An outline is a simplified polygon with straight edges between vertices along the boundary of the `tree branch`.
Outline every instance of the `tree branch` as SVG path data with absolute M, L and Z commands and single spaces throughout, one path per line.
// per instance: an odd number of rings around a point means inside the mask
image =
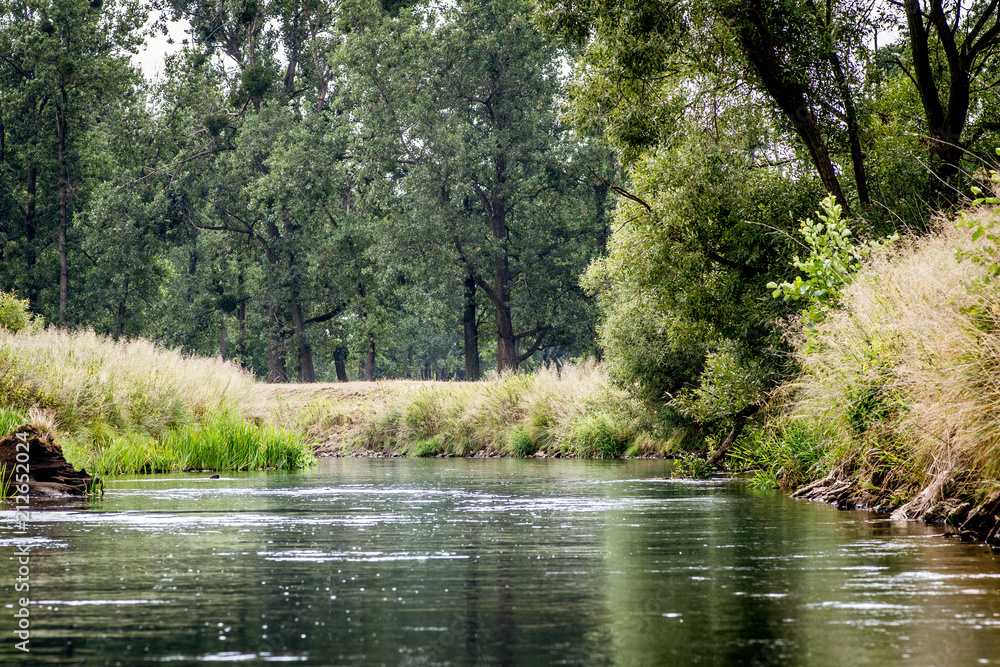
M 522 333 L 515 336 L 515 340 L 519 340 L 523 337 L 537 333 L 538 334 L 532 346 L 524 353 L 518 356 L 517 364 L 519 364 L 529 358 L 539 349 L 544 338 L 548 331 L 552 329 L 552 325 L 546 325 L 531 331 Z
M 490 299 L 497 307 L 502 306 L 502 303 L 493 287 L 483 279 L 478 273 L 473 270 L 472 264 L 465 252 L 458 235 L 456 234 L 453 240 L 460 257 L 478 286 L 485 291 Z
M 345 302 L 341 302 L 332 310 L 322 315 L 310 318 L 303 321 L 303 325 L 309 325 L 307 324 L 326 322 L 335 317 L 344 311 L 348 304 Z
M 714 466 L 728 451 L 742 432 L 748 419 L 759 411 L 761 407 L 759 403 L 754 403 L 747 406 L 734 415 L 735 421 L 734 425 L 732 429 L 718 449 L 707 461 L 707 466 Z

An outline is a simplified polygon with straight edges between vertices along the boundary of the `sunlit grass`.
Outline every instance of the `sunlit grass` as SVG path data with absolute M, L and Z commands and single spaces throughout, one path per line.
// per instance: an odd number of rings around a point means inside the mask
M 254 382 L 251 375 L 234 364 L 214 358 L 185 355 L 179 351 L 166 349 L 146 340 L 116 341 L 88 331 L 68 332 L 51 327 L 40 331 L 25 330 L 15 335 L 0 328 L 0 404 L 23 410 L 36 407 L 54 411 L 59 430 L 73 432 L 102 422 L 116 431 L 154 434 L 198 422 L 205 418 L 222 413 L 243 415 L 253 411 L 252 399 Z
M 448 456 L 495 455 L 523 457 L 536 455 L 614 458 L 641 440 L 644 454 L 662 454 L 667 447 L 642 430 L 636 417 L 636 409 L 624 394 L 609 388 L 601 369 L 589 361 L 542 369 L 536 372 L 495 376 L 479 382 L 444 382 L 401 384 L 383 392 L 364 409 L 321 399 L 299 412 L 297 429 L 311 433 L 348 434 L 341 452 L 398 453 L 414 456 Z

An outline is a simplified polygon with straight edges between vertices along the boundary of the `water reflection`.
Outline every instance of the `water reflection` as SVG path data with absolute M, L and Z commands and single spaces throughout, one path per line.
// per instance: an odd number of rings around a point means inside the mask
M 35 515 L 26 536 L 13 534 L 13 512 L 1 512 L 0 546 L 8 555 L 29 539 L 32 552 L 32 652 L 27 658 L 13 648 L 13 564 L 1 582 L 0 661 L 4 664 L 270 663 L 431 665 L 521 664 L 883 664 L 945 665 L 1000 663 L 1000 564 L 986 549 L 944 540 L 937 531 L 746 489 L 725 481 L 690 483 L 665 480 L 667 463 L 506 460 L 340 460 L 324 460 L 318 469 L 298 473 L 234 474 L 212 482 L 201 476 L 144 477 L 113 482 L 104 498 L 83 504 L 49 506 Z

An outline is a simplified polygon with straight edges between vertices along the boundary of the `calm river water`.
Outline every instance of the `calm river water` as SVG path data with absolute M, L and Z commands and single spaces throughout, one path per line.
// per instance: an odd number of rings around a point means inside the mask
M 0 664 L 116 665 L 291 662 L 313 665 L 730 665 L 1000 665 L 1000 559 L 987 549 L 942 538 L 938 530 L 760 492 L 730 481 L 684 482 L 668 480 L 667 461 L 592 462 L 572 460 L 326 459 L 317 468 L 291 473 L 153 476 L 115 480 L 101 499 L 36 506 L 26 533 L 17 535 L 9 506 L 0 512 Z M 30 547 L 30 654 L 15 650 L 16 551 Z

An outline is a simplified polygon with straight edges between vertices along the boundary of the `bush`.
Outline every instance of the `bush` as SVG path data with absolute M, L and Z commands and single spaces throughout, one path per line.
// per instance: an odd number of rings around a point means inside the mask
M 14 334 L 26 329 L 40 328 L 42 321 L 38 318 L 34 318 L 29 311 L 29 301 L 17 299 L 15 294 L 0 291 L 0 329 L 5 329 Z
M 992 226 L 999 214 L 985 207 L 969 212 L 961 229 L 946 223 L 935 234 L 915 242 L 897 256 L 876 255 L 843 291 L 840 309 L 831 310 L 823 321 L 796 335 L 801 375 L 786 388 L 795 396 L 791 412 L 805 430 L 790 429 L 773 456 L 790 464 L 772 471 L 777 481 L 788 485 L 833 473 L 866 494 L 865 502 L 872 506 L 895 506 L 916 495 L 923 486 L 937 485 L 935 493 L 919 494 L 922 503 L 947 492 L 972 497 L 983 492 L 978 487 L 1000 476 L 1000 290 L 983 280 L 992 270 L 987 262 L 958 261 L 979 250 L 977 230 Z M 822 434 L 828 454 L 805 468 L 815 449 L 805 444 L 807 433 Z M 914 506 L 903 510 L 917 516 L 925 509 Z

